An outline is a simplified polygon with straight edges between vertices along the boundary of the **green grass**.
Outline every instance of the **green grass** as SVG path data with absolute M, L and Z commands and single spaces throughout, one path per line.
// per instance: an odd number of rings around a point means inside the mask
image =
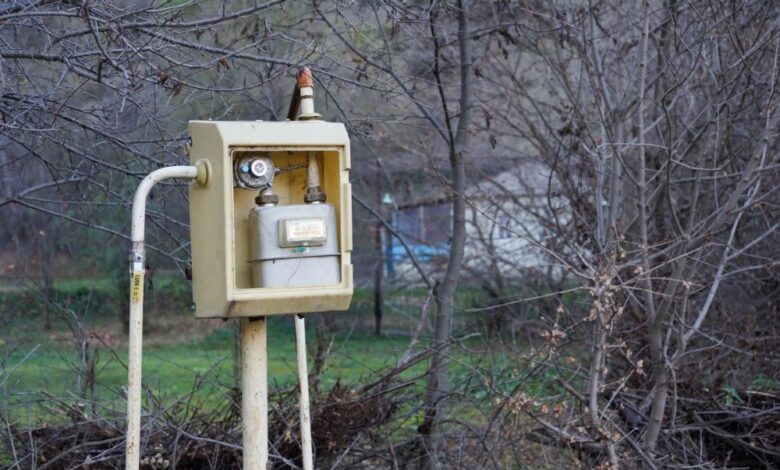
M 232 328 L 228 323 L 205 336 L 144 347 L 143 382 L 164 402 L 172 402 L 188 394 L 199 379 L 207 385 L 198 389 L 196 396 L 207 405 L 219 403 L 226 388 L 218 385 L 229 385 L 234 382 L 232 366 Z M 0 383 L 9 399 L 7 403 L 9 416 L 25 421 L 46 420 L 45 414 L 35 406 L 46 398 L 46 394 L 67 399 L 76 399 L 76 368 L 78 361 L 78 349 L 72 345 L 48 342 L 42 337 L 40 342 L 28 341 L 17 345 L 14 352 L 4 358 L 0 373 Z M 365 333 L 361 334 L 325 336 L 331 349 L 322 378 L 323 386 L 328 387 L 338 381 L 353 383 L 385 367 L 393 365 L 407 343 L 407 338 L 395 337 L 377 338 Z M 268 366 L 269 382 L 272 387 L 287 386 L 296 382 L 296 371 L 294 333 L 290 324 L 281 319 L 273 319 L 269 322 L 268 341 Z M 120 410 L 122 401 L 121 388 L 126 384 L 126 345 L 122 343 L 113 349 L 103 346 L 97 348 L 98 359 L 95 368 L 95 393 L 102 402 L 115 404 Z M 308 327 L 310 368 L 317 345 L 313 325 Z M 199 321 L 181 314 L 179 321 Z
M 188 284 L 180 279 L 160 277 L 155 280 L 155 290 L 146 298 L 143 382 L 165 406 L 176 403 L 197 387 L 195 397 L 202 407 L 214 407 L 224 402 L 226 393 L 235 382 L 232 362 L 233 324 L 217 320 L 196 320 L 189 309 L 190 295 Z M 45 309 L 40 302 L 40 292 L 30 289 L 0 291 L 0 414 L 21 426 L 33 426 L 51 419 L 47 410 L 53 396 L 72 402 L 78 399 L 77 368 L 79 353 L 72 331 L 74 323 L 62 309 L 51 312 L 48 329 L 43 323 Z M 409 342 L 410 325 L 415 323 L 426 293 L 423 289 L 386 292 L 384 331 L 391 334 L 378 338 L 371 334 L 373 299 L 370 289 L 356 289 L 350 312 L 331 314 L 325 319 L 307 321 L 310 371 L 318 343 L 315 332 L 321 332 L 323 342 L 329 353 L 319 381 L 324 391 L 338 381 L 355 387 L 375 381 L 381 372 L 394 365 Z M 54 285 L 53 302 L 76 313 L 91 336 L 90 353 L 96 355 L 94 390 L 100 404 L 114 410 L 117 416 L 124 415 L 123 387 L 126 383 L 127 339 L 119 322 L 118 308 L 122 303 L 121 287 L 112 279 L 94 282 L 86 280 L 59 282 Z M 511 393 L 525 375 L 516 370 L 534 366 L 481 333 L 452 348 L 451 383 L 475 403 L 491 404 L 498 393 Z M 269 320 L 268 341 L 268 373 L 270 387 L 290 387 L 296 383 L 294 332 L 291 318 L 274 317 Z M 554 372 L 549 370 L 521 385 L 528 393 L 539 396 L 555 392 Z M 459 305 L 462 309 L 481 305 L 485 294 L 473 287 L 459 290 Z M 407 380 L 422 373 L 427 363 L 421 362 L 403 373 L 400 380 Z M 463 411 L 476 419 L 480 412 L 473 408 Z M 473 316 L 458 315 L 458 321 L 473 321 Z M 420 391 L 425 385 L 425 378 L 414 384 Z M 483 383 L 484 377 L 493 377 L 490 386 Z M 422 337 L 419 347 L 427 347 L 426 339 Z M 407 424 L 415 425 L 413 417 Z

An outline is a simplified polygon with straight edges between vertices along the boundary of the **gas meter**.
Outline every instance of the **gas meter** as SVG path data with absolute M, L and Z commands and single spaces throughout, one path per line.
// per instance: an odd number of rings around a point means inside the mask
M 314 469 L 310 423 L 304 313 L 347 309 L 353 293 L 351 203 L 349 140 L 344 125 L 319 121 L 314 109 L 313 78 L 308 67 L 300 70 L 287 122 L 241 121 L 192 121 L 188 124 L 192 140 L 189 154 L 193 165 L 162 167 L 143 178 L 133 198 L 130 259 L 131 263 L 128 354 L 126 469 L 138 470 L 142 453 L 141 428 L 141 399 L 145 211 L 148 195 L 157 182 L 182 177 L 197 182 L 189 187 L 193 291 L 196 317 L 244 317 L 241 322 L 242 443 L 244 468 L 266 468 L 268 457 L 266 315 L 295 313 L 296 348 L 300 389 L 301 444 L 303 469 Z
M 190 210 L 193 290 L 196 317 L 239 317 L 341 310 L 348 308 L 353 289 L 353 276 L 350 258 L 352 248 L 350 164 L 349 141 L 344 124 L 308 120 L 276 122 L 252 121 L 191 121 L 188 126 L 192 139 L 190 157 L 192 162 L 207 161 L 209 176 L 206 186 L 190 186 Z

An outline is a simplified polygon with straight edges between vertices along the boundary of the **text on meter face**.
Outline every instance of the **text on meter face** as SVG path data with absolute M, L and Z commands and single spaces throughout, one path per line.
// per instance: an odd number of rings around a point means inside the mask
M 279 221 L 279 247 L 314 246 L 320 246 L 325 244 L 326 240 L 326 223 L 325 218 L 300 218 L 296 219 L 283 219 Z

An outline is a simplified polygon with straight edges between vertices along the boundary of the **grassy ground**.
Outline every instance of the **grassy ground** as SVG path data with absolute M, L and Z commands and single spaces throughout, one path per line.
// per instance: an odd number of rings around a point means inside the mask
M 120 415 L 124 413 L 123 387 L 126 383 L 127 339 L 120 322 L 122 292 L 109 279 L 95 282 L 81 281 L 56 285 L 49 304 L 40 304 L 41 292 L 35 288 L 0 291 L 0 413 L 21 425 L 35 425 L 50 419 L 45 408 L 53 396 L 72 401 L 78 398 L 78 373 L 81 347 L 74 339 L 74 330 L 79 331 L 78 317 L 88 342 L 88 352 L 94 359 L 94 392 L 102 405 L 114 408 Z M 195 320 L 189 309 L 189 292 L 180 283 L 162 278 L 147 298 L 144 344 L 144 382 L 163 403 L 172 403 L 188 394 L 199 383 L 197 397 L 206 407 L 225 399 L 226 387 L 235 383 L 232 361 L 234 325 L 220 320 Z M 348 384 L 368 383 L 377 377 L 376 372 L 394 365 L 408 343 L 410 327 L 418 315 L 425 293 L 405 290 L 386 296 L 385 336 L 375 337 L 372 333 L 371 294 L 358 289 L 353 300 L 351 312 L 312 317 L 307 321 L 310 364 L 319 343 L 330 350 L 320 381 L 325 388 L 337 381 Z M 478 336 L 453 349 L 452 384 L 460 383 L 478 400 L 486 391 L 474 374 L 475 366 L 506 380 L 500 387 L 510 391 L 517 383 L 517 360 Z M 296 382 L 294 332 L 291 318 L 276 317 L 269 320 L 269 380 L 272 386 L 288 386 Z M 422 372 L 424 364 L 406 372 L 406 378 Z M 475 302 L 464 297 L 460 304 Z M 474 296 L 465 289 L 462 295 Z
M 207 403 L 220 400 L 225 389 L 214 385 L 229 385 L 234 383 L 232 364 L 233 327 L 230 323 L 207 322 L 182 334 L 174 329 L 158 330 L 159 324 L 197 322 L 188 315 L 184 314 L 157 319 L 157 327 L 145 337 L 144 364 L 144 383 L 164 401 L 172 401 L 188 394 L 198 380 L 208 385 L 199 389 L 198 396 Z M 80 349 L 74 344 L 67 344 L 56 335 L 29 337 L 17 343 L 14 351 L 4 357 L 0 379 L 6 396 L 9 415 L 25 421 L 46 420 L 45 412 L 37 407 L 49 395 L 65 398 L 75 398 L 78 389 L 76 372 Z M 322 379 L 326 386 L 341 380 L 348 383 L 359 382 L 361 377 L 395 363 L 396 359 L 408 342 L 406 338 L 395 336 L 375 337 L 364 332 L 350 334 L 323 335 L 325 345 L 331 348 Z M 106 403 L 121 403 L 122 388 L 126 382 L 126 340 L 120 336 L 109 346 L 92 340 L 90 351 L 98 356 L 95 365 L 95 394 Z M 269 380 L 272 386 L 283 386 L 296 382 L 294 331 L 288 320 L 277 318 L 269 321 Z M 308 327 L 310 362 L 316 348 L 315 321 Z
M 0 415 L 8 417 L 22 425 L 36 425 L 49 419 L 46 407 L 52 396 L 72 401 L 78 397 L 81 346 L 75 338 L 79 332 L 87 339 L 87 352 L 94 361 L 94 393 L 101 403 L 122 412 L 124 405 L 123 388 L 126 383 L 127 341 L 119 313 L 122 307 L 122 285 L 109 279 L 56 283 L 47 303 L 39 285 L 8 286 L 0 291 Z M 160 277 L 147 297 L 144 330 L 144 383 L 164 402 L 171 403 L 189 393 L 198 382 L 207 384 L 198 388 L 198 397 L 207 406 L 223 400 L 226 387 L 235 383 L 232 358 L 234 323 L 220 320 L 196 320 L 189 309 L 190 294 L 184 283 Z M 380 369 L 393 365 L 408 343 L 408 337 L 398 332 L 404 317 L 391 308 L 385 323 L 391 334 L 377 338 L 371 333 L 370 294 L 357 290 L 352 312 L 310 317 L 307 323 L 310 365 L 320 342 L 330 351 L 320 380 L 326 388 L 339 380 L 345 383 L 359 383 Z M 281 387 L 296 383 L 294 330 L 291 318 L 276 317 L 269 320 L 268 347 L 269 385 Z M 390 300 L 412 308 L 417 296 Z

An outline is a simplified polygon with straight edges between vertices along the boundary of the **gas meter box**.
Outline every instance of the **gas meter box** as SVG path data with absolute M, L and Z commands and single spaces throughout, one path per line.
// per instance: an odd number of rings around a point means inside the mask
M 209 175 L 207 184 L 189 186 L 193 293 L 196 317 L 239 317 L 344 310 L 348 308 L 353 293 L 351 200 L 349 139 L 343 124 L 309 120 L 277 122 L 249 121 L 242 122 L 192 121 L 188 125 L 192 140 L 190 158 L 193 163 L 207 161 Z

